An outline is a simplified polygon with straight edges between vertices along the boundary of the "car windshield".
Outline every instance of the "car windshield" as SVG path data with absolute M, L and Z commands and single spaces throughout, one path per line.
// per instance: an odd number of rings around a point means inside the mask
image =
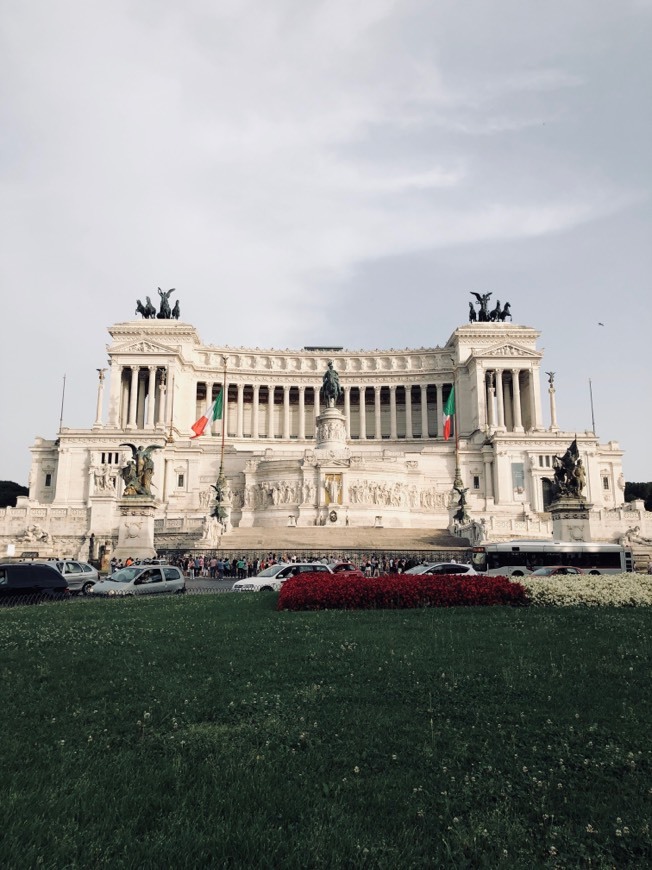
M 125 567 L 110 575 L 107 579 L 114 582 L 125 583 L 132 582 L 137 575 L 142 571 L 142 567 L 138 566 L 139 567 Z
M 256 576 L 260 577 L 272 577 L 276 575 L 285 566 L 282 564 L 277 564 L 268 567 L 261 572 Z

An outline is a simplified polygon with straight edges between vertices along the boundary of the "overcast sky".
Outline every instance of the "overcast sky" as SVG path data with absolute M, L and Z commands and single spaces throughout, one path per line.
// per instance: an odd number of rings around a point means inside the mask
M 315 343 L 354 348 L 441 346 L 467 318 L 471 290 L 511 303 L 515 323 L 540 328 L 545 368 L 556 371 L 558 423 L 570 432 L 591 429 L 589 383 L 592 379 L 597 434 L 624 447 L 626 480 L 652 480 L 651 295 L 652 0 L 240 0 L 1 0 L 0 67 L 2 337 L 0 478 L 26 484 L 34 436 L 57 437 L 63 376 L 67 375 L 64 426 L 90 428 L 95 418 L 97 368 L 106 365 L 107 326 L 134 318 L 135 300 L 175 286 L 183 315 L 207 344 L 294 348 Z M 542 408 L 549 424 L 544 377 Z

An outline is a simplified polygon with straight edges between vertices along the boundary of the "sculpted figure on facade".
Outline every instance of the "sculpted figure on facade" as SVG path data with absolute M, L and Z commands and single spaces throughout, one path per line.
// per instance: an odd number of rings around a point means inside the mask
M 159 286 L 158 293 L 161 299 L 159 313 L 156 315 L 158 319 L 171 319 L 172 313 L 169 302 L 169 298 L 172 293 L 176 291 L 174 287 L 167 291 L 163 291 Z
M 159 445 L 139 446 L 129 443 L 120 443 L 120 447 L 129 447 L 132 452 L 132 457 L 120 472 L 125 483 L 124 496 L 135 496 L 140 495 L 151 496 L 151 483 L 154 471 L 154 465 L 151 455 L 152 451 L 162 449 Z
M 339 503 L 342 487 L 341 478 L 337 475 L 333 474 L 331 475 L 327 475 L 324 484 L 329 499 L 329 503 Z
M 488 308 L 489 299 L 493 293 L 490 292 L 481 294 L 476 292 L 471 291 L 471 295 L 476 297 L 478 308 L 478 312 L 475 311 L 473 302 L 469 302 L 470 309 L 469 314 L 469 322 L 492 322 L 505 321 L 509 316 L 510 322 L 512 319 L 510 304 L 508 301 L 502 308 L 500 300 L 496 300 L 496 304 L 490 312 Z
M 116 474 L 114 470 L 107 466 L 100 466 L 92 468 L 93 478 L 94 493 L 100 495 L 105 494 L 109 495 L 115 493 L 116 479 Z
M 551 483 L 551 494 L 554 499 L 564 496 L 576 498 L 580 498 L 586 483 L 586 476 L 583 463 L 579 456 L 579 452 L 576 439 L 574 440 L 562 457 L 556 455 L 553 457 L 554 479 L 543 478 Z
M 482 294 L 472 291 L 471 290 L 471 295 L 475 295 L 479 309 L 477 320 L 481 322 L 486 322 L 489 320 L 488 303 L 493 292 L 489 292 Z
M 136 305 L 136 314 L 140 314 L 145 319 L 152 319 L 156 317 L 156 310 L 149 296 L 146 296 L 146 302 L 144 306 L 138 298 Z
M 200 540 L 200 544 L 209 547 L 214 547 L 218 545 L 223 528 L 223 524 L 214 516 L 207 516 L 203 518 L 202 529 L 202 535 Z
M 52 543 L 52 537 L 46 530 L 35 524 L 29 524 L 22 534 L 21 538 L 24 543 L 41 543 L 48 544 Z

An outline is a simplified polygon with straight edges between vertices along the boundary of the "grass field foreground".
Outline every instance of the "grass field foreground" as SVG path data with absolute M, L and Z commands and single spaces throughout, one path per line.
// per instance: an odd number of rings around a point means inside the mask
M 249 594 L 48 605 L 0 612 L 0 645 L 3 651 L 0 705 L 4 747 L 0 793 L 4 812 L 0 859 L 4 867 L 402 867 L 649 866 L 652 856 L 649 821 L 652 796 L 651 610 L 603 608 L 430 608 L 421 610 L 299 613 L 275 612 L 276 595 Z

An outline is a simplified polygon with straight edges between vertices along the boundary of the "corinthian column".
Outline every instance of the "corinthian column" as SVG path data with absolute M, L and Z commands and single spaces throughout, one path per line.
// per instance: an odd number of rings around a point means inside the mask
M 381 439 L 382 435 L 381 426 L 381 387 L 377 385 L 374 388 L 374 438 L 377 440 Z
M 505 413 L 504 400 L 503 377 L 503 370 L 499 368 L 496 372 L 496 389 L 497 411 L 497 425 L 499 429 L 504 430 L 505 428 Z
M 240 439 L 244 438 L 244 384 L 240 383 L 237 386 L 237 399 L 236 422 L 236 437 Z
M 412 405 L 411 384 L 407 384 L 405 387 L 405 404 L 406 426 L 406 439 L 413 439 L 412 414 Z
M 156 399 L 156 390 L 155 386 L 157 366 L 151 364 L 148 368 L 149 372 L 147 392 L 147 410 L 146 429 L 154 429 L 154 418 Z
M 346 438 L 349 439 L 350 437 L 350 386 L 343 386 L 344 394 L 344 412 L 345 416 Z
M 260 384 L 253 384 L 253 391 L 252 414 L 252 439 L 256 441 L 259 437 L 259 402 Z
M 521 404 L 519 369 L 512 369 L 512 389 L 514 409 L 514 432 L 523 432 Z
M 429 436 L 428 416 L 427 397 L 427 385 L 423 384 L 420 387 L 421 415 L 421 438 L 426 440 Z
M 298 432 L 298 440 L 305 440 L 305 389 L 306 389 L 305 385 L 300 385 L 299 388 Z
M 275 435 L 274 428 L 274 397 L 275 387 L 272 385 L 268 385 L 268 406 L 267 410 L 268 416 L 268 427 L 267 435 L 268 439 L 274 439 Z
M 129 402 L 128 419 L 126 429 L 132 429 L 136 428 L 136 412 L 137 406 L 138 378 L 139 370 L 137 366 L 131 366 L 131 378 Z
M 285 441 L 290 439 L 290 385 L 283 385 L 283 437 Z
M 104 387 L 104 383 L 106 368 L 97 369 L 99 375 L 98 384 L 98 389 L 96 411 L 96 419 L 93 428 L 101 428 L 102 426 L 103 391 Z

